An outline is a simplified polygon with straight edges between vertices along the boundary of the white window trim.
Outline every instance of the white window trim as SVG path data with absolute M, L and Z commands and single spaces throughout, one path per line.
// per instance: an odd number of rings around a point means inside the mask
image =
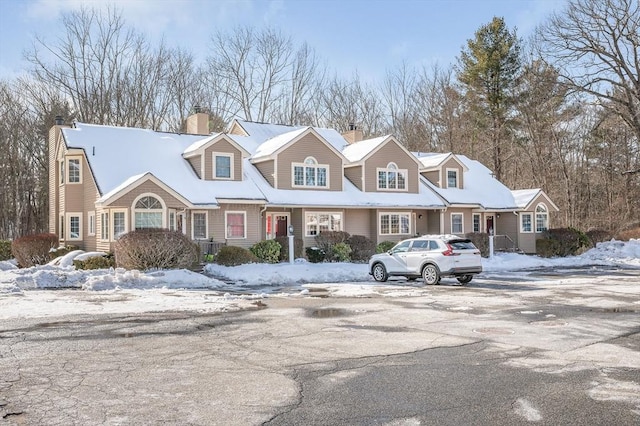
M 408 169 L 399 169 L 395 163 L 389 163 L 386 168 L 384 167 L 376 168 L 376 187 L 378 191 L 401 192 L 408 192 Z M 398 174 L 403 174 L 404 176 L 405 188 L 389 188 L 388 184 L 389 182 L 388 177 L 388 173 L 391 171 Z M 387 188 L 380 188 L 379 183 L 379 174 L 380 170 L 386 172 L 387 180 Z M 390 169 L 388 166 L 392 164 L 396 165 L 396 169 Z M 396 187 L 398 181 L 396 177 Z
M 109 227 L 110 227 L 109 232 L 110 241 L 116 241 L 118 236 L 115 235 L 115 228 L 114 230 L 115 222 L 114 217 L 116 213 L 124 213 L 124 232 L 120 235 L 126 234 L 129 230 L 129 218 L 127 212 L 128 209 L 124 208 L 119 208 L 117 209 L 110 209 L 109 220 L 110 220 Z
M 473 227 L 475 222 L 475 218 L 478 217 L 478 223 L 479 227 L 478 231 L 475 231 L 475 229 L 473 229 L 473 232 L 478 232 L 478 233 L 482 232 L 482 215 L 479 213 L 473 213 L 472 216 L 472 229 Z
M 305 237 L 314 237 L 320 234 L 319 223 L 318 224 L 317 234 L 312 234 L 308 233 L 307 219 L 307 215 L 340 215 L 340 228 L 338 231 L 344 231 L 344 216 L 343 212 L 339 211 L 304 211 L 304 233 Z M 334 230 L 329 230 L 332 231 Z
M 177 229 L 177 214 L 176 209 L 169 209 L 168 214 L 168 226 L 169 230 L 174 231 L 178 230 Z M 171 220 L 173 217 L 173 221 Z
M 292 188 L 330 188 L 330 168 L 329 164 L 321 164 L 313 157 L 307 157 L 304 162 L 291 162 L 291 184 Z M 313 159 L 317 163 L 313 166 L 316 170 L 316 177 L 315 181 L 317 184 L 317 168 L 325 168 L 326 172 L 326 186 L 315 185 L 311 186 L 305 184 L 301 185 L 295 185 L 295 167 L 300 165 L 303 169 L 303 180 L 306 184 L 306 175 L 304 175 L 306 167 L 312 167 L 305 163 L 309 158 Z
M 534 214 L 530 212 L 521 212 L 519 216 L 519 223 L 520 233 L 534 233 L 534 225 L 535 227 L 534 218 Z M 528 231 L 524 230 L 523 225 L 523 217 L 527 215 L 530 216 L 530 221 L 531 229 Z
M 72 185 L 77 185 L 83 183 L 82 162 L 82 156 L 70 156 L 65 158 L 65 163 L 66 183 Z M 71 168 L 69 164 L 71 160 L 78 160 L 79 182 L 70 182 L 70 174 Z
M 89 211 L 87 214 L 88 231 L 87 234 L 89 236 L 95 236 L 96 234 L 96 218 L 95 211 Z
M 155 212 L 161 212 L 161 229 L 167 229 L 167 209 L 166 205 L 164 201 L 161 197 L 154 193 L 147 192 L 142 194 L 135 198 L 131 206 L 131 219 L 132 229 L 135 229 L 136 222 L 135 217 L 136 212 L 148 212 L 146 211 Z M 163 208 L 160 209 L 136 209 L 136 205 L 140 199 L 145 197 L 152 197 L 158 200 Z
M 444 187 L 448 189 L 451 188 L 459 188 L 460 186 L 460 176 L 459 169 L 455 168 L 446 168 L 445 173 L 445 180 L 446 186 Z M 456 186 L 454 187 L 449 186 L 449 178 L 448 180 L 449 171 L 455 172 L 456 176 Z
M 204 210 L 196 210 L 191 212 L 191 239 L 194 240 L 203 240 L 195 237 L 195 222 L 194 220 L 195 214 L 204 214 L 205 216 L 205 238 L 203 239 L 208 239 L 209 233 L 209 226 L 208 211 Z
M 450 228 L 451 234 L 458 235 L 463 235 L 465 231 L 464 230 L 464 213 L 456 212 L 452 212 L 450 215 Z M 461 228 L 462 228 L 460 232 L 455 232 L 453 228 L 454 223 L 453 222 L 453 216 L 457 215 L 461 216 Z
M 83 225 L 82 220 L 83 214 L 80 212 L 66 212 L 65 215 L 65 240 L 72 241 L 83 241 Z M 79 224 L 79 230 L 78 228 L 79 238 L 71 238 L 71 220 L 72 216 L 78 218 Z
M 233 240 L 246 239 L 247 237 L 247 215 L 246 211 L 226 211 L 225 214 L 225 239 L 235 239 Z M 243 216 L 243 236 L 241 237 L 233 237 L 229 235 L 228 230 L 228 219 L 227 219 L 229 214 L 242 214 Z
M 218 152 L 212 152 L 212 180 L 234 180 L 235 173 L 234 166 L 234 153 Z M 216 156 L 226 157 L 230 157 L 230 178 L 222 177 L 216 177 Z
M 100 213 L 100 228 L 99 241 L 104 242 L 109 242 L 111 233 L 110 228 L 110 223 L 107 223 L 106 229 L 107 233 L 106 238 L 104 238 L 103 230 L 105 225 L 104 220 L 105 216 L 109 222 L 110 220 L 110 215 L 108 210 Z
M 534 220 L 532 224 L 534 226 L 534 230 L 536 233 L 540 233 L 544 232 L 549 229 L 550 229 L 550 225 L 549 210 L 546 204 L 544 203 L 538 203 L 535 208 L 534 211 Z M 546 228 L 547 229 L 538 231 L 538 214 L 542 214 L 546 216 Z M 545 213 L 538 213 L 537 210 L 541 205 L 545 209 Z
M 378 217 L 378 235 L 411 235 L 412 233 L 411 212 L 379 212 Z M 381 216 L 390 216 L 392 215 L 397 215 L 401 216 L 406 215 L 408 220 L 409 228 L 407 233 L 401 233 L 403 232 L 395 233 L 382 233 L 381 220 Z M 389 219 L 389 231 L 391 231 L 391 222 Z

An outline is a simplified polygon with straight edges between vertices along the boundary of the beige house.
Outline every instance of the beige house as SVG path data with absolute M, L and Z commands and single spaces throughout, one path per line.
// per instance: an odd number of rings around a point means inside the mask
M 540 189 L 512 191 L 493 178 L 490 171 L 478 162 L 456 154 L 418 154 L 407 151 L 392 135 L 362 141 L 362 132 L 353 130 L 343 135 L 331 129 L 275 125 L 235 120 L 226 133 L 208 134 L 208 115 L 198 112 L 187 119 L 188 134 L 157 132 L 144 129 L 83 124 L 64 125 L 60 119 L 50 132 L 49 153 L 50 232 L 59 234 L 61 244 L 77 245 L 85 250 L 110 251 L 118 236 L 135 229 L 154 227 L 178 230 L 197 241 L 209 241 L 248 247 L 259 241 L 287 235 L 290 227 L 305 246 L 314 246 L 316 234 L 326 230 L 339 230 L 368 237 L 377 243 L 387 240 L 396 241 L 418 234 L 437 233 L 463 234 L 491 231 L 526 252 L 535 252 L 535 241 L 549 225 L 549 212 L 559 210 Z

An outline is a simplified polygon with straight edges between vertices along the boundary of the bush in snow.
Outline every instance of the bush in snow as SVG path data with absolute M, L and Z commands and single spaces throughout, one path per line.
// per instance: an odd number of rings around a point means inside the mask
M 351 249 L 351 260 L 355 262 L 367 262 L 370 257 L 376 252 L 376 246 L 374 242 L 368 238 L 364 236 L 360 235 L 353 235 L 348 238 L 347 243 Z
M 44 233 L 25 236 L 19 238 L 13 241 L 11 249 L 13 257 L 17 260 L 19 266 L 24 268 L 47 263 L 50 259 L 50 252 L 58 243 L 58 236 L 54 234 Z
M 275 240 L 264 240 L 257 243 L 250 248 L 251 253 L 253 253 L 261 262 L 268 263 L 277 263 L 279 262 L 281 247 L 280 243 Z
M 609 231 L 597 229 L 593 229 L 586 232 L 586 235 L 589 239 L 592 247 L 595 247 L 597 243 L 609 241 L 613 238 L 613 234 Z
M 376 247 L 376 253 L 384 253 L 388 251 L 396 245 L 396 242 L 390 241 L 384 241 L 379 243 Z
M 318 247 L 306 247 L 305 251 L 306 253 L 307 259 L 312 263 L 320 263 L 324 261 L 326 257 L 326 252 L 322 249 Z
M 280 236 L 275 239 L 281 246 L 279 261 L 287 261 L 289 258 L 289 240 L 288 236 Z M 303 251 L 303 240 L 298 238 L 294 239 L 294 258 L 301 258 Z
M 0 240 L 0 261 L 4 261 L 8 260 L 13 259 L 11 246 L 12 244 L 11 240 Z
M 590 246 L 590 241 L 586 234 L 574 228 L 561 228 L 549 229 L 543 233 L 544 238 L 536 240 L 536 253 L 541 256 L 546 257 L 564 257 L 578 254 L 581 249 L 586 248 Z
M 169 269 L 190 268 L 198 262 L 198 248 L 190 239 L 179 231 L 172 231 L 165 229 L 141 229 L 132 231 L 121 236 L 114 245 L 116 262 L 117 266 L 127 269 L 147 270 L 152 269 Z
M 59 247 L 54 250 L 50 251 L 50 258 L 53 259 L 63 256 L 73 251 L 79 250 L 79 246 L 70 245 L 66 245 L 68 246 Z
M 351 234 L 343 231 L 322 231 L 315 236 L 316 246 L 321 249 L 325 252 L 325 259 L 328 260 L 333 261 L 335 256 L 333 249 L 336 244 L 342 243 L 346 243 Z
M 73 264 L 77 270 L 87 270 L 104 269 L 115 268 L 116 264 L 115 259 L 113 254 L 109 254 L 106 256 L 97 256 L 91 257 L 85 260 L 73 260 Z
M 344 242 L 335 244 L 332 248 L 333 254 L 332 261 L 347 262 L 351 260 L 351 256 L 352 250 L 350 246 Z
M 475 246 L 480 250 L 482 257 L 489 257 L 489 233 L 469 233 L 464 236 L 472 241 Z
M 225 266 L 237 266 L 243 264 L 254 263 L 258 262 L 258 259 L 252 252 L 245 248 L 234 246 L 223 246 L 218 252 L 216 258 L 216 263 Z

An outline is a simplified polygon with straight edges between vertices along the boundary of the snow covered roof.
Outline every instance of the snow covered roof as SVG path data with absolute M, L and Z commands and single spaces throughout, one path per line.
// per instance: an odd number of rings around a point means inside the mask
M 516 206 L 519 208 L 523 209 L 532 202 L 537 195 L 542 191 L 538 188 L 536 189 L 512 190 L 512 194 L 514 198 Z
M 385 136 L 379 137 L 365 140 L 353 143 L 345 147 L 342 152 L 349 162 L 356 162 L 360 161 L 384 142 L 391 136 L 387 135 Z
M 285 146 L 310 128 L 300 128 L 295 130 L 284 133 L 271 138 L 260 144 L 255 152 L 252 156 L 252 159 L 255 160 L 270 156 L 275 153 L 281 148 Z
M 469 205 L 476 205 L 488 210 L 513 210 L 518 208 L 510 189 L 493 177 L 491 171 L 478 161 L 470 159 L 463 155 L 457 155 L 458 159 L 467 169 L 464 175 L 464 189 L 454 188 L 440 188 L 430 183 L 427 184 L 450 204 Z M 447 156 L 452 154 L 437 154 L 439 157 L 443 155 Z M 421 163 L 423 157 L 420 157 Z
M 181 155 L 186 149 L 196 144 L 211 140 L 211 136 L 204 136 L 158 132 L 145 129 L 97 125 L 76 123 L 75 127 L 61 129 L 68 148 L 83 148 L 103 199 L 108 195 L 122 189 L 122 185 L 129 184 L 148 172 L 195 205 L 217 205 L 217 197 L 238 199 L 263 200 L 264 196 L 251 180 L 235 181 L 208 181 L 199 179 L 188 162 Z

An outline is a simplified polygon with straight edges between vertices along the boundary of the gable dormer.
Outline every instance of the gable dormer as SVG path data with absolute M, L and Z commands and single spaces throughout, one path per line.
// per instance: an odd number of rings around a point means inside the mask
M 284 133 L 267 140 L 260 145 L 250 160 L 263 176 L 274 188 L 289 190 L 318 190 L 343 191 L 343 167 L 346 160 L 341 153 L 312 127 L 306 127 Z
M 386 192 L 419 193 L 419 170 L 420 164 L 414 156 L 392 136 L 384 136 L 353 143 L 343 149 L 343 153 L 349 162 L 345 167 L 345 176 L 357 187 L 364 192 Z
M 241 181 L 243 176 L 242 163 L 242 159 L 250 155 L 247 151 L 225 134 L 220 133 L 204 139 L 193 144 L 184 151 L 182 155 L 190 164 L 193 169 L 200 179 L 204 180 L 219 181 Z
M 464 173 L 469 170 L 460 159 L 452 153 L 446 153 L 442 154 L 427 154 L 417 157 L 422 165 L 420 171 L 421 175 L 431 182 L 434 185 L 442 189 L 464 189 Z

